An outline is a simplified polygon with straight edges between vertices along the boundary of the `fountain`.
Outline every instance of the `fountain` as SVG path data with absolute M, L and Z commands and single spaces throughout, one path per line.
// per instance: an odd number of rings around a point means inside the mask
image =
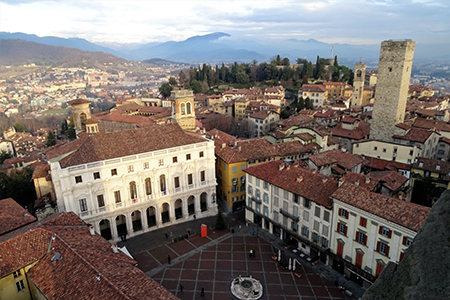
M 263 294 L 263 289 L 262 285 L 259 280 L 255 279 L 251 275 L 248 277 L 244 277 L 240 276 L 236 278 L 231 281 L 230 289 L 232 294 L 237 298 L 241 300 L 256 300 L 261 298 Z

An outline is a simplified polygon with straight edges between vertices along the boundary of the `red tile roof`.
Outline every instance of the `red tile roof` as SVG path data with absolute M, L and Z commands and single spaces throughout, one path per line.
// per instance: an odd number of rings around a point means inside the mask
M 97 234 L 91 235 L 85 223 L 72 213 L 60 214 L 60 215 L 40 224 L 37 228 L 0 243 L 0 278 L 32 263 L 38 262 L 27 271 L 27 276 L 48 299 L 154 299 L 159 300 L 178 299 L 141 271 L 135 267 L 136 262 L 132 260 L 120 251 L 116 254 L 112 251 L 110 243 Z
M 248 116 L 251 118 L 258 119 L 259 119 L 263 120 L 267 118 L 271 112 L 266 110 L 260 110 Z
M 244 171 L 249 174 L 272 184 L 283 189 L 291 192 L 311 200 L 319 204 L 328 208 L 332 208 L 332 202 L 329 196 L 337 189 L 337 181 L 324 175 L 303 168 L 294 163 L 294 165 L 287 165 L 282 161 L 273 161 L 247 168 Z M 280 166 L 282 169 L 280 172 Z
M 382 183 L 382 185 L 392 191 L 395 191 L 403 186 L 408 180 L 408 178 L 402 175 L 396 171 L 374 171 L 376 172 L 371 172 L 370 175 L 379 179 Z
M 412 127 L 404 136 L 396 135 L 394 135 L 393 138 L 396 139 L 406 140 L 415 142 L 424 143 L 425 143 L 428 138 L 432 135 L 433 131 L 426 130 Z
M 450 173 L 450 162 L 446 161 L 439 160 L 426 158 L 422 157 L 420 157 L 413 163 L 412 168 L 414 169 L 418 169 L 426 171 L 428 171 L 440 174 L 444 174 L 449 175 Z
M 351 139 L 355 140 L 359 140 L 367 138 L 370 134 L 370 124 L 364 121 L 359 121 L 358 126 L 353 130 L 342 128 L 345 117 L 341 122 L 331 129 L 331 132 L 333 136 L 337 136 L 343 138 Z M 349 119 L 355 119 L 353 118 L 346 118 Z M 350 122 L 344 122 L 347 123 L 352 123 Z
M 379 179 L 375 177 L 369 175 L 359 174 L 361 173 L 347 172 L 341 179 L 342 182 L 346 182 L 361 186 L 369 191 L 374 191 L 374 190 L 377 186 L 379 182 Z
M 436 120 L 432 120 L 421 118 L 417 118 L 414 122 L 413 127 L 428 129 L 432 130 L 450 132 L 450 124 L 447 123 L 443 121 Z
M 67 104 L 72 105 L 76 105 L 88 103 L 90 104 L 92 102 L 86 99 L 76 99 L 74 100 L 68 101 Z
M 32 215 L 15 201 L 11 198 L 8 198 L 0 200 L 0 235 L 1 235 L 13 230 L 30 223 L 36 221 L 36 218 Z
M 279 129 L 280 130 L 284 131 L 292 127 L 293 126 L 305 126 L 312 123 L 314 119 L 306 115 L 299 115 L 295 116 L 291 116 L 290 118 L 286 119 L 279 120 L 276 124 L 276 125 Z
M 430 208 L 409 202 L 389 197 L 379 194 L 367 191 L 365 188 L 344 182 L 331 196 L 331 197 L 387 220 L 417 232 L 420 228 L 428 215 Z
M 206 141 L 203 138 L 186 134 L 178 124 L 168 124 L 164 125 L 157 125 L 142 129 L 135 129 L 109 133 L 99 133 L 81 138 L 47 153 L 47 159 L 55 158 L 63 154 L 69 154 L 59 161 L 62 168 L 115 158 L 149 152 L 174 147 L 202 142 Z
M 328 165 L 336 163 L 338 165 L 348 170 L 354 167 L 363 162 L 363 158 L 361 156 L 347 152 L 343 152 L 339 149 L 334 149 L 336 150 L 331 150 L 323 152 L 309 157 L 309 158 L 315 165 L 319 167 Z
M 318 85 L 308 84 L 304 84 L 301 88 L 300 90 L 303 92 L 326 92 L 326 89 L 324 85 Z

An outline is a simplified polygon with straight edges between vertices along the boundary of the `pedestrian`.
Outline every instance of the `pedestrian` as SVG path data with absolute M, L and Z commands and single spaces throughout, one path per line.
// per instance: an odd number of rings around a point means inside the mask
M 168 239 L 168 233 L 166 231 L 165 236 L 165 238 Z
M 180 284 L 180 292 L 183 292 L 183 288 L 184 288 L 182 284 Z
M 128 240 L 126 238 L 126 235 L 128 234 L 124 233 L 124 241 Z
M 124 235 L 121 235 L 120 237 L 122 241 L 122 242 L 126 240 L 124 240 Z
M 253 254 L 253 250 L 251 249 L 249 253 L 249 258 L 252 258 Z
M 256 235 L 255 234 L 255 230 L 253 228 L 252 230 L 252 236 Z
M 253 249 L 252 252 L 253 258 L 256 258 L 256 253 Z
M 204 289 L 202 286 L 201 291 L 201 292 L 200 296 L 202 297 L 206 296 L 204 294 Z
M 171 256 L 169 255 L 167 256 L 168 264 L 171 264 Z

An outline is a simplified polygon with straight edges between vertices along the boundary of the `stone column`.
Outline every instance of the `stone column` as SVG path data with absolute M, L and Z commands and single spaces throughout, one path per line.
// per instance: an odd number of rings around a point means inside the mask
M 141 223 L 143 232 L 147 231 L 148 227 L 148 221 L 147 217 L 146 208 L 144 208 L 140 210 L 141 216 Z
M 117 226 L 115 218 L 117 217 L 111 217 L 110 219 L 109 217 L 110 224 L 110 228 L 113 241 L 114 240 L 118 239 L 119 238 L 117 230 Z
M 126 218 L 127 234 L 128 236 L 133 233 L 133 229 L 131 213 L 133 212 L 127 212 L 124 214 Z
M 174 200 L 170 200 L 169 203 L 169 212 L 170 216 L 169 214 L 170 222 L 172 223 L 176 221 L 175 214 L 175 209 Z

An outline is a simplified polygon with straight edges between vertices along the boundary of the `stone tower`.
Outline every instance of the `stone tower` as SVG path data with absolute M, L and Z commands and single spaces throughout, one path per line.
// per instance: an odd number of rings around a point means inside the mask
M 378 70 L 378 76 L 374 104 L 370 135 L 371 139 L 387 142 L 392 142 L 396 124 L 403 123 L 405 114 L 406 104 L 412 66 L 415 44 L 415 42 L 408 40 L 389 40 L 382 42 L 381 47 Z
M 195 131 L 196 127 L 195 123 L 194 98 L 193 91 L 184 89 L 176 89 L 171 91 L 172 107 L 172 116 L 175 120 L 181 127 L 184 131 Z
M 366 70 L 366 66 L 362 61 L 362 57 L 359 63 L 355 65 L 354 79 L 353 84 L 353 90 L 351 100 L 351 106 L 362 106 L 364 86 L 365 74 Z
M 85 129 L 85 122 L 89 119 L 91 118 L 90 110 L 89 106 L 91 102 L 91 101 L 84 99 L 75 99 L 77 100 L 73 100 L 66 102 L 70 105 L 72 112 L 72 117 L 74 124 L 74 125 L 78 132 L 86 130 Z

